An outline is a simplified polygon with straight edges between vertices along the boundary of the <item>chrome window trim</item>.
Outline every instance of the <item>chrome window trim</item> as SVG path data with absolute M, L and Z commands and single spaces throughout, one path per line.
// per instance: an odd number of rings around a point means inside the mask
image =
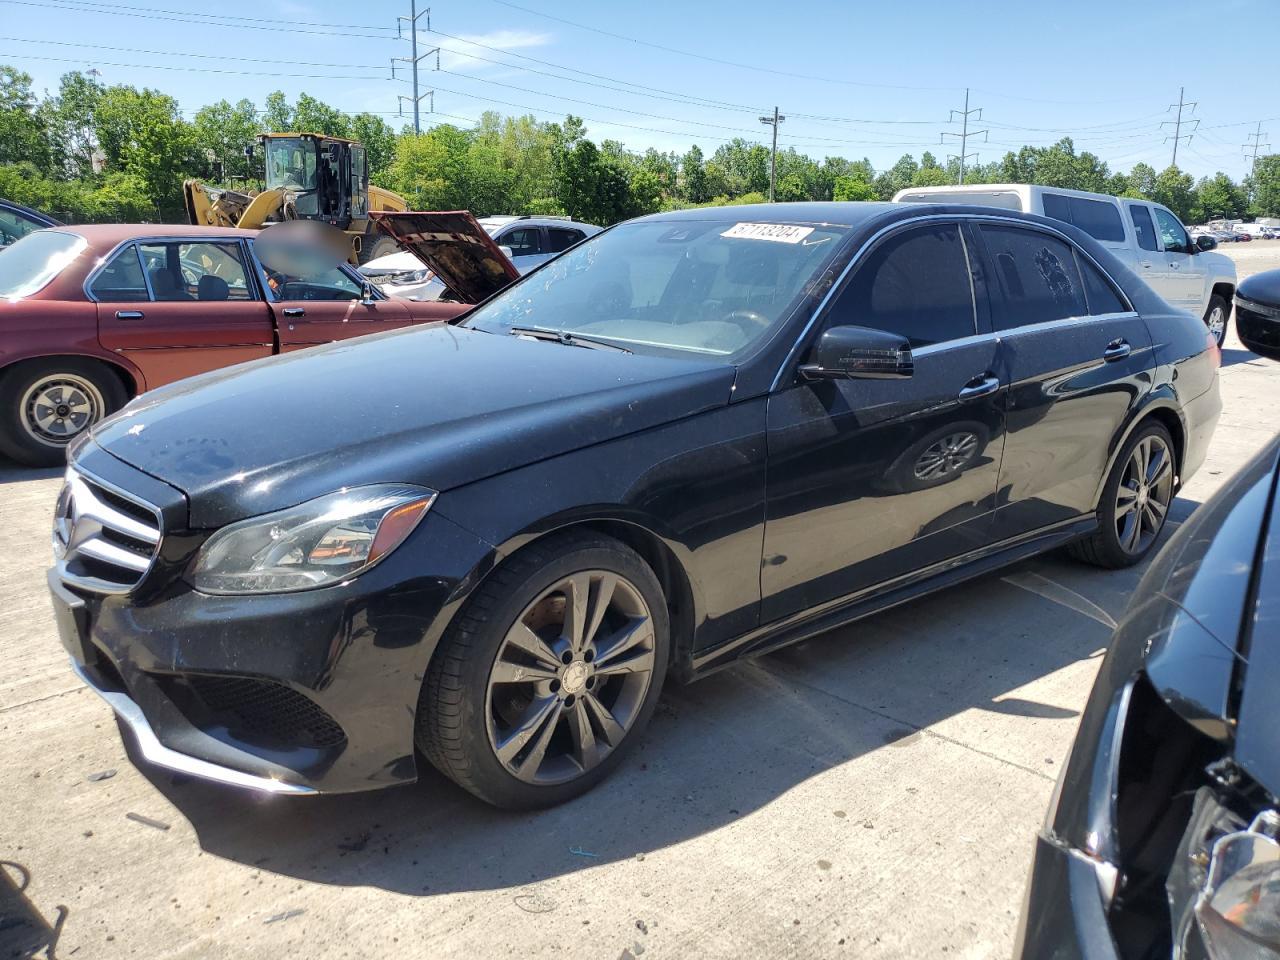
M 1063 232 L 1050 225 L 994 214 L 949 213 L 924 215 L 894 222 L 879 229 L 860 246 L 821 301 L 784 358 L 769 389 L 771 393 L 778 390 L 786 373 L 817 323 L 824 318 L 833 297 L 839 292 L 850 273 L 859 265 L 870 248 L 888 234 L 912 226 L 937 221 L 1007 224 L 1050 234 L 1065 242 L 1073 250 L 1084 254 L 1092 265 L 1111 283 L 1130 310 L 1124 314 L 1109 314 L 1100 316 L 1123 316 L 1136 315 L 1131 301 L 1122 287 L 1098 261 Z M 1031 327 L 1015 327 L 993 333 L 1004 334 L 1025 330 Z M 1064 318 L 1069 321 L 1081 322 L 1099 318 L 1091 315 L 1086 318 Z M 1048 324 L 1061 324 L 1063 320 L 1047 321 Z
M 911 358 L 925 357 L 951 349 L 959 347 L 969 346 L 989 341 L 999 342 L 1002 338 L 995 332 L 981 332 L 971 335 L 925 345 L 911 350 Z
M 216 238 L 184 235 L 173 236 L 142 236 L 128 238 L 119 242 L 108 251 L 86 278 L 82 285 L 82 291 L 90 302 L 97 303 L 103 302 L 90 293 L 90 287 L 98 275 L 123 247 L 129 244 L 158 243 L 172 242 L 181 243 L 204 243 L 211 242 L 242 243 L 250 238 L 236 236 L 220 237 Z M 139 254 L 139 265 L 143 272 L 144 280 L 147 284 L 150 302 L 155 302 L 150 286 L 150 281 Z
M 996 332 L 1000 339 L 1007 339 L 1025 334 L 1041 332 L 1049 330 L 1073 327 L 1103 320 L 1134 319 L 1138 318 L 1137 312 L 1114 312 L 1103 314 L 1078 315 L 1005 329 Z

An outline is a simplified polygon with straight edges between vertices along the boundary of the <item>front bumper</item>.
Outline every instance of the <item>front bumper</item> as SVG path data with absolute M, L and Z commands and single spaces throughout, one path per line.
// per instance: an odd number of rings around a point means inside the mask
M 493 561 L 493 548 L 439 514 L 430 512 L 406 542 L 378 566 L 343 585 L 291 594 L 214 597 L 193 591 L 180 575 L 203 536 L 167 534 L 155 566 L 131 593 L 104 595 L 71 588 L 51 569 L 49 586 L 60 637 L 80 677 L 109 704 L 137 740 L 142 757 L 158 766 L 234 786 L 285 794 L 358 791 L 417 779 L 413 731 L 422 683 L 439 637 L 467 593 L 469 578 Z
M 1106 865 L 1097 862 L 1042 833 L 1038 838 L 1014 956 L 1023 960 L 1118 960 L 1119 954 L 1109 930 L 1102 890 L 1114 877 Z

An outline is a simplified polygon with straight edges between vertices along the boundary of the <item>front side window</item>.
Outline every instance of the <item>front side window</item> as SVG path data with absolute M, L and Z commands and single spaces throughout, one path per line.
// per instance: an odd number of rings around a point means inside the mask
M 499 241 L 500 245 L 510 248 L 512 256 L 520 256 L 535 255 L 542 252 L 541 246 L 540 231 L 535 227 L 527 227 L 508 231 Z
M 333 264 L 324 251 L 314 245 L 277 242 L 270 244 L 261 241 L 254 246 L 263 268 L 266 283 L 276 300 L 347 301 L 361 298 L 362 284 L 353 279 L 339 266 Z
M 1135 229 L 1139 249 L 1156 252 L 1159 248 L 1156 240 L 1154 227 L 1149 210 L 1145 205 L 1134 204 L 1129 207 L 1131 219 Z
M 508 333 L 512 327 L 536 327 L 608 340 L 641 354 L 697 353 L 730 356 L 742 354 L 787 320 L 814 289 L 848 231 L 847 226 L 681 220 L 625 224 L 590 238 L 475 310 L 464 324 L 489 332 Z
M 1158 228 L 1165 252 L 1191 254 L 1191 245 L 1189 237 L 1184 227 L 1173 214 L 1161 208 L 1155 207 L 1154 211 Z
M 42 230 L 30 234 L 0 250 L 0 299 L 14 300 L 36 293 L 46 286 L 86 248 L 87 242 L 78 235 L 52 230 Z
M 1002 295 L 993 317 L 994 328 L 1000 330 L 1088 314 L 1081 280 L 1072 249 L 1066 242 L 1035 230 L 982 224 L 981 230 L 994 271 L 996 284 Z
M 581 231 L 572 229 L 556 228 L 548 228 L 548 252 L 553 253 L 562 252 L 585 238 L 585 234 Z
M 976 332 L 973 290 L 966 250 L 956 223 L 909 229 L 882 242 L 860 263 L 850 282 L 834 304 L 828 325 L 855 325 L 887 331 L 905 336 L 915 348 L 972 335 Z
M 152 242 L 139 244 L 138 248 L 155 301 L 163 302 L 250 300 L 254 298 L 242 260 L 239 244 L 233 243 L 186 242 Z

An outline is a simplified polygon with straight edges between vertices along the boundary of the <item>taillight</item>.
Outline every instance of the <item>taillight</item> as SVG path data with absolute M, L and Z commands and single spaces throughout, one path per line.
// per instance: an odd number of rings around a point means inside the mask
M 1211 332 L 1206 335 L 1208 351 L 1215 369 L 1220 368 L 1221 364 L 1221 348 Z

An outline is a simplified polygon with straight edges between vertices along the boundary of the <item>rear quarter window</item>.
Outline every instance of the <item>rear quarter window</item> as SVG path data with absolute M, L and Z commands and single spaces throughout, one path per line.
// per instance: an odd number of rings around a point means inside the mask
M 1117 206 L 1111 202 L 1057 194 L 1045 193 L 1042 197 L 1044 215 L 1076 226 L 1100 241 L 1123 242 L 1125 238 L 1122 220 Z
M 88 243 L 79 235 L 53 230 L 41 230 L 25 236 L 10 245 L 0 248 L 0 299 L 16 300 L 37 293 L 45 287 L 79 256 Z

